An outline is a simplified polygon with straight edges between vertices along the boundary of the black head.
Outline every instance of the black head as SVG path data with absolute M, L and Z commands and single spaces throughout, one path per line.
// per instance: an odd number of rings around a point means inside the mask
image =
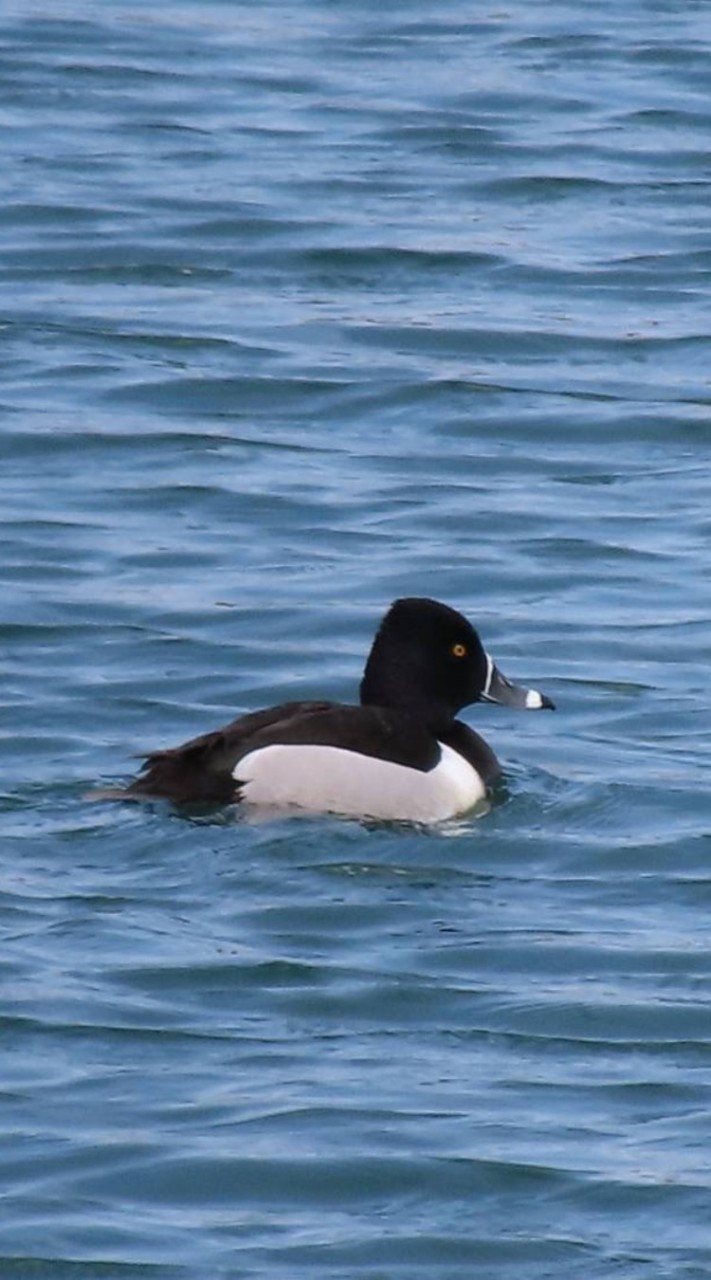
M 360 690 L 361 704 L 394 707 L 411 713 L 432 727 L 446 725 L 465 706 L 482 699 L 530 708 L 553 707 L 551 700 L 533 690 L 521 689 L 505 680 L 485 651 L 476 630 L 458 611 L 426 597 L 395 600 L 381 623 L 368 658 Z
M 409 598 L 395 601 L 386 614 L 376 635 L 366 666 L 361 686 L 361 703 L 392 707 L 410 711 L 430 724 L 446 723 L 463 707 L 477 700 L 486 685 L 487 658 L 476 631 L 462 615 L 445 605 L 429 599 Z

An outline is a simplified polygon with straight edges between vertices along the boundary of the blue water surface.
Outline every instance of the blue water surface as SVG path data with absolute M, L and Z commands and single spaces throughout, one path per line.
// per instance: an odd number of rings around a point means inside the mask
M 392 1278 L 527 1280 L 705 1280 L 711 1273 L 711 824 L 708 697 L 711 198 L 708 6 L 696 0 L 491 5 L 453 0 L 271 0 L 6 2 L 0 17 L 0 300 L 2 737 L 0 741 L 1 1277 L 5 1280 Z M 109 806 L 84 798 L 93 785 L 131 777 L 138 754 L 215 727 L 241 711 L 300 696 L 353 699 L 373 629 L 393 597 L 431 594 L 466 611 L 505 672 L 555 697 L 555 717 L 478 708 L 467 713 L 506 764 L 506 785 L 488 813 L 429 830 L 307 817 L 250 821 L 238 812 L 183 816 L 163 805 Z

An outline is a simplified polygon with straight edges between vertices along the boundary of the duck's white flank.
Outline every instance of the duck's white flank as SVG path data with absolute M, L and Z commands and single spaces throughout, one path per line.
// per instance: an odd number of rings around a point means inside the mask
M 449 746 L 440 743 L 441 758 L 435 768 L 425 772 L 341 748 L 309 744 L 298 745 L 276 744 L 250 752 L 237 763 L 233 775 L 243 788 L 242 798 L 250 804 L 281 807 L 295 806 L 315 812 L 331 812 L 345 816 L 432 823 L 465 813 L 485 797 L 486 789 L 480 777 L 467 761 Z

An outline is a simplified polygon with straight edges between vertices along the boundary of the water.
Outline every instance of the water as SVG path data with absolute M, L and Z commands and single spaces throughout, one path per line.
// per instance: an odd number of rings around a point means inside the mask
M 9 0 L 0 20 L 2 316 L 2 768 L 0 878 L 2 1065 L 0 1272 L 3 1278 L 308 1277 L 698 1280 L 710 1274 L 711 812 L 708 799 L 709 275 L 709 22 L 705 4 L 511 4 L 322 2 L 26 5 Z M 159 805 L 131 809 L 85 802 L 87 787 L 132 776 L 136 754 L 216 726 L 239 711 L 302 695 L 352 698 L 376 620 L 395 595 L 434 594 L 471 615 L 504 671 L 553 695 L 555 717 L 479 709 L 470 714 L 507 766 L 507 787 L 488 815 L 429 831 L 310 818 L 247 822 L 237 813 L 186 819 Z

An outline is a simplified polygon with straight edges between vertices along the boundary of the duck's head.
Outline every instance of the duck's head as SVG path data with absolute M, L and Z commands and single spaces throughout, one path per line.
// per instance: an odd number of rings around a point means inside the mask
M 361 704 L 392 707 L 409 712 L 433 727 L 448 723 L 463 707 L 478 701 L 487 701 L 527 709 L 554 708 L 552 700 L 538 691 L 517 686 L 506 679 L 486 652 L 475 629 L 459 612 L 439 602 L 424 598 L 404 598 L 394 602 L 383 619 L 370 651 L 360 689 Z

